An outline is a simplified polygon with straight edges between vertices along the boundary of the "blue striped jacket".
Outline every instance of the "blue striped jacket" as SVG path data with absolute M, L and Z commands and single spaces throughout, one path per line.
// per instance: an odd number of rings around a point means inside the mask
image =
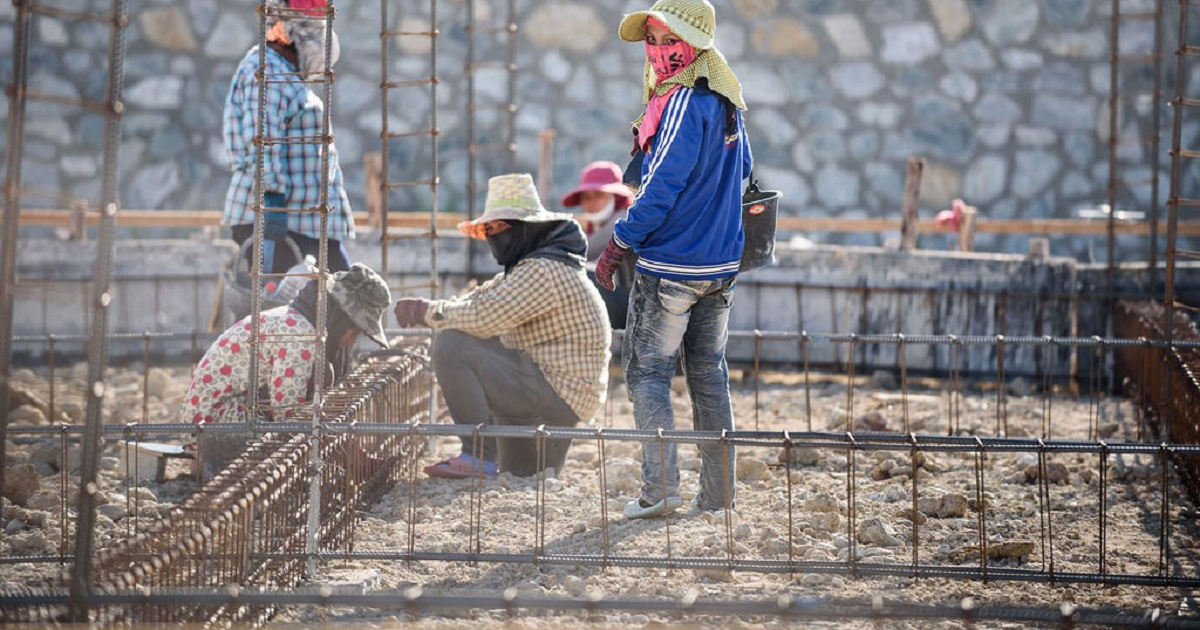
M 693 88 L 680 88 L 670 97 L 661 122 L 642 166 L 642 185 L 626 217 L 615 224 L 614 239 L 619 246 L 632 249 L 640 255 L 636 266 L 641 273 L 676 280 L 703 280 L 727 277 L 737 273 L 744 243 L 741 215 L 742 181 L 752 169 L 752 155 L 741 114 L 737 112 L 737 131 L 731 135 L 726 135 L 726 112 L 723 98 L 701 83 Z

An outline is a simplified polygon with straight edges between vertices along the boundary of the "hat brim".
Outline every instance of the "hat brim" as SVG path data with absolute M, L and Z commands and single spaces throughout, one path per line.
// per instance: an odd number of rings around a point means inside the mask
M 373 331 L 364 330 L 363 333 L 368 338 L 378 344 L 385 349 L 389 348 L 388 341 L 382 325 L 377 322 L 376 323 Z
M 502 208 L 498 210 L 489 211 L 475 220 L 460 222 L 457 226 L 460 232 L 471 238 L 479 240 L 486 240 L 486 224 L 492 221 L 501 220 L 518 221 L 532 223 L 537 223 L 573 220 L 573 215 L 564 213 L 557 213 L 541 210 L 536 213 L 519 216 Z
M 594 191 L 609 193 L 617 197 L 618 207 L 623 200 L 627 206 L 633 195 L 632 191 L 625 184 L 615 182 L 611 183 L 598 185 L 581 185 L 567 194 L 561 201 L 561 205 L 568 207 L 575 207 L 581 205 L 581 197 L 583 192 Z
M 625 15 L 620 24 L 618 31 L 621 38 L 628 42 L 637 42 L 645 40 L 645 27 L 647 19 L 652 17 L 665 24 L 674 33 L 698 50 L 705 50 L 713 47 L 713 37 L 670 14 L 658 11 L 640 11 Z

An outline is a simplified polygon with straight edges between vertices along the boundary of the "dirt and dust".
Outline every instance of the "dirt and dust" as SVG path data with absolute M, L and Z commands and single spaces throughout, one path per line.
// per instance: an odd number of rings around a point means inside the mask
M 627 521 L 620 515 L 625 503 L 637 497 L 641 481 L 638 442 L 607 441 L 602 461 L 596 441 L 576 441 L 563 469 L 544 481 L 501 474 L 473 493 L 471 481 L 420 478 L 399 484 L 360 518 L 355 551 L 530 553 L 540 544 L 547 554 L 657 558 L 723 558 L 847 562 L 852 546 L 861 562 L 912 565 L 914 552 L 922 565 L 979 567 L 979 509 L 984 509 L 989 566 L 1048 570 L 1052 558 L 1056 572 L 1098 573 L 1101 569 L 1099 459 L 1096 455 L 1048 454 L 1043 467 L 1034 452 L 994 452 L 979 461 L 974 453 L 928 453 L 914 461 L 908 451 L 855 453 L 853 516 L 847 495 L 849 463 L 845 449 L 794 449 L 789 463 L 779 447 L 743 447 L 738 450 L 736 509 L 731 514 L 679 512 L 669 519 Z M 322 568 L 322 579 L 371 591 L 400 590 L 420 584 L 426 594 L 516 592 L 521 595 L 768 600 L 777 597 L 880 597 L 896 601 L 955 604 L 967 596 L 982 604 L 1059 605 L 1179 611 L 1188 594 L 1168 588 L 887 577 L 858 579 L 834 574 L 601 567 L 592 565 L 375 561 L 331 561 Z M 912 390 L 905 397 L 884 379 L 862 379 L 851 398 L 838 378 L 815 380 L 808 391 L 796 374 L 766 374 L 756 386 L 735 374 L 733 397 L 738 429 L 805 431 L 810 420 L 817 431 L 876 430 L 945 434 L 951 425 L 950 395 L 939 389 Z M 72 501 L 79 446 L 63 447 L 58 439 L 23 439 L 9 443 L 8 476 L 22 475 L 23 491 L 4 503 L 0 555 L 54 554 L 73 536 L 69 521 L 63 528 L 61 495 Z M 1152 456 L 1116 455 L 1108 464 L 1104 569 L 1112 574 L 1157 575 L 1160 570 L 1160 463 Z M 1050 406 L 1037 391 L 1024 389 L 1006 398 L 1008 435 L 1037 436 L 1048 425 L 1054 439 L 1085 439 L 1095 431 L 1113 442 L 1136 438 L 1136 410 L 1128 400 L 1055 393 Z M 104 449 L 97 543 L 102 548 L 146 527 L 193 489 L 182 464 L 173 464 L 164 483 L 125 484 L 118 445 Z M 105 422 L 171 422 L 187 382 L 188 369 L 153 370 L 153 379 L 135 371 L 116 370 Z M 650 613 L 506 613 L 474 610 L 421 618 L 420 627 L 561 627 L 574 625 L 640 627 L 679 622 L 673 616 Z M 1195 576 L 1198 568 L 1195 508 L 1172 477 L 1168 494 L 1170 574 Z M 994 436 L 997 419 L 995 390 L 966 388 L 955 425 L 963 435 Z M 278 622 L 365 621 L 379 628 L 413 619 L 394 611 L 300 608 L 283 611 Z M 59 569 L 55 563 L 7 566 L 0 588 L 39 584 Z M 631 407 L 618 380 L 604 412 L 590 426 L 633 427 Z M 57 385 L 57 407 L 75 423 L 83 389 L 78 374 L 66 374 Z M 679 457 L 684 500 L 695 492 L 701 462 L 694 447 L 683 445 Z M 767 615 L 730 620 L 688 619 L 700 626 L 788 625 Z M 26 370 L 13 383 L 45 398 L 46 377 Z M 679 428 L 688 428 L 691 412 L 684 387 L 673 387 Z M 456 441 L 440 438 L 426 456 L 429 463 L 456 451 Z M 1040 510 L 1038 476 L 1046 473 L 1050 512 Z M 919 479 L 918 515 L 911 514 L 913 474 Z M 473 501 L 480 501 L 477 528 L 472 532 Z M 979 471 L 985 480 L 981 507 L 976 481 Z M 48 422 L 28 411 L 28 424 Z M 602 463 L 608 487 L 599 488 Z M 909 622 L 889 622 L 888 627 L 909 627 Z

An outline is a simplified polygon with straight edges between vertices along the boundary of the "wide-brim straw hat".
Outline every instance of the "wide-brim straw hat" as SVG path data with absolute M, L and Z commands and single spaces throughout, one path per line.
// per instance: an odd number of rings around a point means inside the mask
M 663 23 L 674 33 L 698 50 L 706 50 L 713 47 L 716 27 L 716 18 L 714 6 L 707 0 L 658 0 L 649 10 L 636 12 L 625 15 L 619 26 L 619 36 L 628 43 L 645 40 L 645 26 L 647 18 L 653 17 Z
M 622 181 L 622 172 L 617 164 L 607 161 L 597 161 L 585 167 L 581 172 L 579 185 L 562 198 L 561 203 L 564 207 L 575 207 L 581 204 L 582 193 L 588 191 L 595 191 L 613 194 L 616 198 L 616 203 L 618 210 L 629 206 L 634 194 Z
M 356 263 L 347 270 L 334 273 L 327 281 L 330 295 L 338 304 L 355 325 L 369 338 L 385 348 L 389 347 L 383 324 L 384 315 L 391 306 L 391 295 L 387 283 L 374 271 L 362 263 Z
M 495 176 L 489 179 L 487 196 L 484 213 L 476 219 L 459 223 L 457 228 L 469 237 L 482 240 L 486 238 L 486 224 L 491 221 L 505 220 L 535 223 L 573 220 L 572 214 L 551 212 L 543 206 L 531 175 L 526 173 Z

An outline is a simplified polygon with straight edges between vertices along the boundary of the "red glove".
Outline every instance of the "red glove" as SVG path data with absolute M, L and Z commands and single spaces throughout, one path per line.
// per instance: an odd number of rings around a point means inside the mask
M 423 298 L 402 298 L 397 301 L 394 310 L 394 314 L 397 320 L 398 324 L 401 328 L 409 328 L 425 325 L 425 317 L 430 301 Z
M 597 261 L 595 274 L 599 285 L 611 291 L 616 289 L 613 277 L 621 265 L 628 251 L 616 244 L 615 240 L 610 240 L 605 249 Z

